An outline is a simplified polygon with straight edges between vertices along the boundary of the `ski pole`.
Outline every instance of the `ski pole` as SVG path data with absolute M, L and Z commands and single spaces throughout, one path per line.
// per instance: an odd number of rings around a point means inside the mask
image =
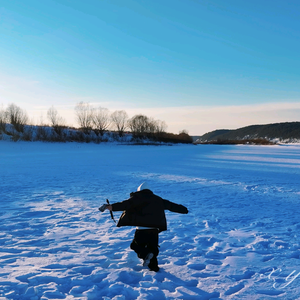
M 115 219 L 114 218 L 112 211 L 110 211 L 111 219 L 116 223 Z M 110 205 L 109 201 L 110 200 L 106 199 L 107 204 Z

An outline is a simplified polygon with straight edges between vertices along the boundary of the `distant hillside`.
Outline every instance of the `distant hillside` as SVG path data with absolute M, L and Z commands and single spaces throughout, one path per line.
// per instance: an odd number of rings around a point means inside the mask
M 225 130 L 227 129 L 220 130 L 216 130 L 205 134 L 198 139 L 197 142 L 204 142 L 217 141 L 232 140 L 255 139 L 263 139 L 272 140 L 287 141 L 300 140 L 300 122 L 288 122 L 284 123 L 278 123 L 263 125 L 253 125 L 241 128 L 234 130 Z

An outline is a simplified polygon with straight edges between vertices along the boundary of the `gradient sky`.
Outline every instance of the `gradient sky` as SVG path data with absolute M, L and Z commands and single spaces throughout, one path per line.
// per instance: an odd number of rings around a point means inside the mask
M 233 0 L 106 0 L 5 0 L 0 2 L 0 106 L 15 103 L 27 111 L 37 122 L 43 115 L 45 119 L 47 110 L 53 105 L 66 120 L 69 125 L 76 125 L 75 120 L 74 106 L 81 101 L 108 108 L 112 111 L 124 109 L 131 116 L 141 113 L 167 122 L 169 133 L 185 129 L 195 135 L 222 128 L 233 129 L 248 125 L 292 121 L 300 121 L 300 1 L 254 0 L 249 1 Z

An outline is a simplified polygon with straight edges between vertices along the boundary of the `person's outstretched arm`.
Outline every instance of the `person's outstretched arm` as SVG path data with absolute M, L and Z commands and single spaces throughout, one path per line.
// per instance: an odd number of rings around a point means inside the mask
M 188 213 L 188 209 L 184 206 L 183 205 L 174 203 L 168 200 L 163 199 L 164 208 L 165 210 L 169 210 L 169 211 L 183 214 L 187 214 Z
M 121 202 L 117 202 L 113 204 L 109 205 L 111 206 L 106 208 L 112 211 L 122 211 L 130 209 L 132 206 L 132 199 L 130 198 Z

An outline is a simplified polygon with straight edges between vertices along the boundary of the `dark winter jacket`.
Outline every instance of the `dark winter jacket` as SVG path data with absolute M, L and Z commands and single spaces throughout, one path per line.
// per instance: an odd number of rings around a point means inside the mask
M 151 190 L 146 189 L 141 191 L 131 193 L 129 199 L 118 203 L 112 204 L 112 211 L 124 211 L 120 218 L 117 225 L 118 227 L 125 226 L 135 226 L 152 227 L 157 228 L 161 231 L 167 230 L 167 224 L 164 210 L 167 210 L 178 213 L 186 214 L 189 212 L 185 206 L 176 204 L 170 201 L 164 199 L 154 194 Z

